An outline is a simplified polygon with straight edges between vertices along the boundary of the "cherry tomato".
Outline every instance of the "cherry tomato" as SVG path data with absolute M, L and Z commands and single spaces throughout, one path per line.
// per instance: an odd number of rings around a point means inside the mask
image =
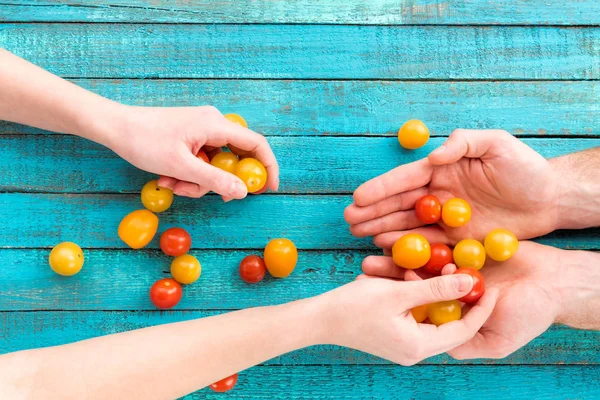
M 221 380 L 210 385 L 210 389 L 211 389 L 215 392 L 220 392 L 218 393 L 226 392 L 232 389 L 233 389 L 237 382 L 238 378 L 238 374 L 237 373 Z
M 444 203 L 442 210 L 442 219 L 445 224 L 452 228 L 460 227 L 466 224 L 470 221 L 471 217 L 471 208 L 469 204 L 464 200 L 459 198 L 453 198 Z
M 428 305 L 422 305 L 416 307 L 411 310 L 411 313 L 413 317 L 417 323 L 421 323 L 427 319 L 428 309 Z
M 196 155 L 196 157 L 201 159 L 205 161 L 205 162 L 210 164 L 210 160 L 208 156 L 204 150 L 202 149 L 200 149 Z
M 182 297 L 182 287 L 178 282 L 170 278 L 165 278 L 157 281 L 153 284 L 150 290 L 150 298 L 152 302 L 157 308 L 164 309 L 172 308 L 178 304 Z
M 459 302 L 456 300 L 451 300 L 449 301 L 444 301 L 430 304 L 428 307 L 428 317 L 431 322 L 437 326 L 453 321 L 460 319 L 462 314 L 461 308 Z
M 257 195 L 267 192 L 265 191 L 267 191 L 267 187 L 266 182 L 262 189 L 259 190 L 255 192 L 254 192 L 250 194 Z
M 431 251 L 429 243 L 423 235 L 411 233 L 413 234 L 406 234 L 396 241 L 392 249 L 392 255 L 394 263 L 399 266 L 406 269 L 416 269 L 425 265 L 429 260 L 431 255 Z
M 247 283 L 257 283 L 261 281 L 264 277 L 266 273 L 266 266 L 264 260 L 260 257 L 256 255 L 249 255 L 244 258 L 241 262 L 239 268 L 239 272 L 242 280 L 243 280 Z
M 141 200 L 143 205 L 149 210 L 156 213 L 163 212 L 170 208 L 173 202 L 173 193 L 170 189 L 158 187 L 157 180 L 152 180 L 145 184 L 141 192 Z
M 237 156 L 231 152 L 227 152 L 223 151 L 216 154 L 212 159 L 210 163 L 214 166 L 232 174 L 234 173 L 239 160 Z
M 431 249 L 431 256 L 429 260 L 423 267 L 424 270 L 429 273 L 435 275 L 440 275 L 442 270 L 444 266 L 448 264 L 453 263 L 453 254 L 451 249 L 446 245 L 442 243 L 434 243 L 430 245 Z
M 478 301 L 485 292 L 485 286 L 483 276 L 478 271 L 468 268 L 458 268 L 453 274 L 466 274 L 471 276 L 473 280 L 473 287 L 471 291 L 466 295 L 458 300 L 464 303 L 472 304 Z
M 71 276 L 77 274 L 82 268 L 84 261 L 84 256 L 81 248 L 76 244 L 72 242 L 64 242 L 57 245 L 51 250 L 49 258 L 49 263 L 52 270 L 56 273 L 63 276 Z
M 402 126 L 398 132 L 398 139 L 402 147 L 406 149 L 416 149 L 421 147 L 425 145 L 429 139 L 430 133 L 428 128 L 422 121 L 418 120 L 409 120 Z
M 235 175 L 243 181 L 247 187 L 249 193 L 257 192 L 265 186 L 267 179 L 267 171 L 261 162 L 253 158 L 245 158 L 238 162 L 235 168 Z
M 243 157 L 251 153 L 250 151 L 247 151 L 239 148 L 233 145 L 230 144 L 227 146 L 232 153 L 235 154 L 240 157 Z
M 484 247 L 479 241 L 472 239 L 464 239 L 455 245 L 453 252 L 454 263 L 460 268 L 468 268 L 478 270 L 482 268 L 485 262 L 486 254 Z
M 145 247 L 153 238 L 158 228 L 158 216 L 147 210 L 136 210 L 124 217 L 120 223 L 118 230 L 119 237 L 131 248 L 138 249 Z
M 230 121 L 238 124 L 246 128 L 248 128 L 248 125 L 244 118 L 237 114 L 233 113 L 228 113 L 230 114 L 225 114 L 224 117 Z
M 511 232 L 505 229 L 494 229 L 485 236 L 484 245 L 487 255 L 495 261 L 506 261 L 515 254 L 518 248 L 519 244 L 517 237 Z
M 441 214 L 441 209 L 442 209 L 440 201 L 436 196 L 431 195 L 427 195 L 417 200 L 415 207 L 416 215 L 423 223 L 428 224 L 433 224 L 440 220 Z
M 169 228 L 161 235 L 160 242 L 160 246 L 162 250 L 166 255 L 173 256 L 179 256 L 185 254 L 190 250 L 191 246 L 191 238 L 188 232 L 181 228 Z
M 293 271 L 297 263 L 298 257 L 298 253 L 295 245 L 291 240 L 283 238 L 278 238 L 270 241 L 267 245 L 264 252 L 264 259 L 266 267 L 272 276 L 280 278 L 284 278 L 290 275 Z
M 201 274 L 201 266 L 198 260 L 194 256 L 187 254 L 176 257 L 172 262 L 171 267 L 171 274 L 176 281 L 182 284 L 191 284 L 198 280 Z

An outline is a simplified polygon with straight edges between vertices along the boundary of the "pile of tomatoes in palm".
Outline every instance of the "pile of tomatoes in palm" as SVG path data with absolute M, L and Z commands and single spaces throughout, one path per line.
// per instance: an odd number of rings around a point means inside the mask
M 392 248 L 392 257 L 395 264 L 406 269 L 421 269 L 428 276 L 441 275 L 443 268 L 449 264 L 454 264 L 459 268 L 453 273 L 470 275 L 473 280 L 473 288 L 468 294 L 457 300 L 439 302 L 414 308 L 412 314 L 416 321 L 420 323 L 428 319 L 432 324 L 439 325 L 460 319 L 462 315 L 460 303 L 472 304 L 478 301 L 485 292 L 485 285 L 483 277 L 479 271 L 484 265 L 487 257 L 499 262 L 505 261 L 514 255 L 518 248 L 518 240 L 513 233 L 505 229 L 495 229 L 487 234 L 483 244 L 477 240 L 468 238 L 460 241 L 452 249 L 445 243 L 429 243 L 425 237 L 417 233 L 406 234 L 396 241 Z M 425 224 L 437 224 L 440 220 L 449 228 L 458 228 L 467 224 L 471 218 L 471 206 L 462 198 L 452 198 L 443 203 L 436 196 L 429 194 L 419 199 L 414 206 L 417 218 Z M 421 121 L 412 120 L 405 123 L 397 134 L 402 148 L 415 149 L 424 145 L 429 138 L 429 130 Z

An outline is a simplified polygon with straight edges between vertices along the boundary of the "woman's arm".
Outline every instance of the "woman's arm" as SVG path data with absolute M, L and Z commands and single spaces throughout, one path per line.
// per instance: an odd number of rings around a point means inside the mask
M 62 346 L 26 351 L 0 356 L 0 376 L 4 395 L 11 399 L 36 398 L 87 399 L 126 398 L 131 399 L 176 398 L 199 389 L 211 383 L 274 357 L 304 347 L 319 344 L 335 344 L 362 350 L 404 365 L 411 365 L 427 357 L 450 350 L 473 337 L 493 310 L 498 292 L 491 289 L 461 320 L 439 326 L 417 324 L 410 313 L 412 307 L 437 301 L 460 298 L 472 288 L 472 279 L 465 275 L 451 275 L 418 282 L 399 282 L 383 279 L 362 279 L 316 297 L 277 306 L 249 309 L 207 318 L 159 326 L 97 338 Z

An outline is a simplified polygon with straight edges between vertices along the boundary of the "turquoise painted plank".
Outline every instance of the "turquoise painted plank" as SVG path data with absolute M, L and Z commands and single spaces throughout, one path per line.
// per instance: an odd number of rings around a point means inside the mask
M 363 24 L 391 25 L 396 24 L 472 24 L 563 25 L 600 25 L 600 8 L 595 0 L 564 1 L 560 0 L 545 0 L 543 4 L 531 1 L 497 0 L 471 0 L 453 1 L 431 0 L 370 0 L 367 7 L 363 0 L 323 0 L 316 2 L 309 0 L 265 1 L 246 0 L 202 1 L 185 2 L 174 0 L 163 0 L 159 2 L 152 0 L 70 0 L 66 1 L 4 0 L 0 16 L 0 21 L 16 22 L 147 22 L 188 23 L 296 23 Z
M 151 78 L 260 78 L 385 79 L 558 79 L 600 79 L 600 30 L 593 28 L 525 27 L 369 26 L 297 25 L 191 25 L 109 24 L 0 24 L 0 45 L 59 75 L 68 77 Z
M 433 135 L 446 135 L 457 127 L 478 129 L 501 128 L 519 135 L 600 135 L 600 81 L 538 82 L 525 81 L 513 82 L 416 82 L 394 81 L 315 81 L 241 80 L 106 80 L 74 79 L 74 83 L 122 103 L 143 106 L 192 106 L 214 104 L 224 113 L 237 112 L 244 116 L 252 128 L 266 135 L 314 135 L 318 136 L 353 135 L 394 135 L 404 121 L 415 118 L 425 120 Z M 0 135 L 40 132 L 30 128 L 0 123 Z
M 0 312 L 0 324 L 3 334 L 0 338 L 0 354 L 37 347 L 48 347 L 88 339 L 94 337 L 137 329 L 155 325 L 205 317 L 219 314 L 219 311 L 189 311 L 109 311 L 43 312 Z M 422 365 L 447 364 L 534 365 L 555 364 L 576 364 L 595 365 L 600 362 L 599 342 L 600 332 L 574 330 L 559 326 L 555 326 L 514 354 L 504 359 L 500 359 L 457 361 L 446 355 L 436 356 L 423 361 Z M 336 346 L 320 345 L 286 354 L 265 363 L 269 365 L 318 365 L 322 364 L 341 365 L 390 365 L 387 361 L 361 352 Z M 255 287 L 255 291 L 264 293 L 263 287 Z M 272 299 L 271 304 L 275 304 L 278 299 Z
M 242 201 L 223 203 L 220 197 L 208 196 L 200 200 L 177 198 L 170 210 L 160 215 L 160 230 L 176 225 L 186 228 L 194 240 L 194 248 L 201 249 L 217 248 L 222 249 L 263 248 L 270 238 L 289 237 L 301 249 L 373 249 L 370 238 L 359 239 L 352 236 L 343 218 L 343 209 L 352 202 L 350 195 L 290 195 L 284 196 L 264 195 L 260 196 L 250 196 Z M 0 230 L 0 248 L 51 247 L 62 241 L 69 240 L 77 242 L 84 248 L 124 248 L 125 244 L 121 242 L 116 233 L 119 222 L 128 213 L 141 207 L 139 196 L 115 194 L 12 194 L 2 193 L 0 197 L 0 221 L 7 221 L 5 229 Z M 538 240 L 542 243 L 567 248 L 599 249 L 600 228 L 584 230 L 555 232 Z M 158 248 L 158 238 L 150 243 L 149 248 Z
M 61 135 L 0 136 L 0 146 L 3 150 L 0 159 L 0 191 L 33 192 L 138 193 L 143 185 L 155 176 L 138 170 L 104 147 L 82 139 Z M 315 193 L 351 193 L 362 183 L 401 164 L 411 162 L 424 157 L 443 142 L 444 138 L 434 138 L 424 147 L 416 151 L 405 151 L 401 149 L 396 138 L 341 137 L 336 138 L 318 137 L 270 137 L 269 141 L 279 161 L 281 169 L 281 182 L 280 193 L 302 194 Z M 600 139 L 550 139 L 524 139 L 525 143 L 548 158 L 600 146 Z

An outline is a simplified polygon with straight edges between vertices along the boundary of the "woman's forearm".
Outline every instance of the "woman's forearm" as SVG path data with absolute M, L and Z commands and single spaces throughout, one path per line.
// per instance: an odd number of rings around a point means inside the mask
M 240 371 L 284 353 L 325 341 L 325 318 L 318 297 L 278 306 L 249 309 L 207 318 L 159 326 L 92 339 L 72 344 L 11 354 L 0 357 L 0 380 L 5 382 L 3 394 L 11 393 L 10 399 L 31 398 L 96 399 L 117 398 L 140 399 L 170 399 L 179 397 Z M 11 391 L 6 392 L 6 383 Z

